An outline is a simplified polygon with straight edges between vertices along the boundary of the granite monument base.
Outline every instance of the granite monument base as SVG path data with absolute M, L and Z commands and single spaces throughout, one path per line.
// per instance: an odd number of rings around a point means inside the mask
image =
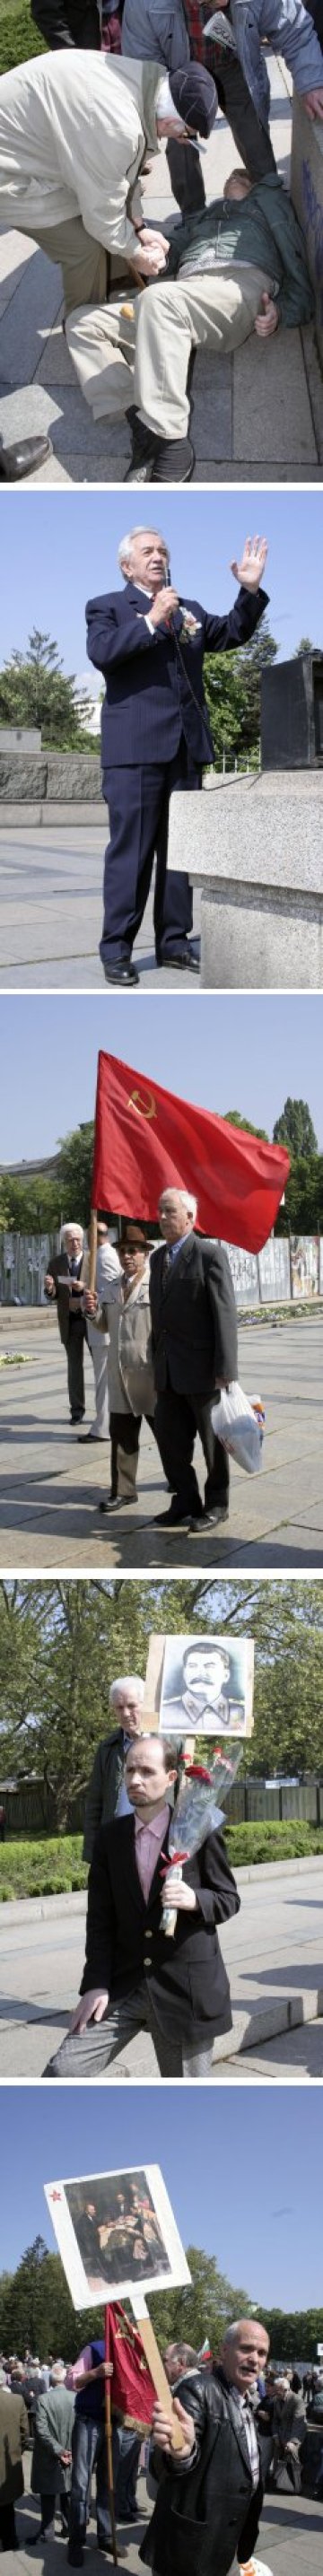
M 201 982 L 204 989 L 269 988 L 323 988 L 323 771 L 300 772 L 293 771 L 210 779 L 204 794 L 179 792 L 172 796 L 168 864 L 180 872 L 188 872 L 192 885 L 199 883 L 202 896 L 201 939 Z

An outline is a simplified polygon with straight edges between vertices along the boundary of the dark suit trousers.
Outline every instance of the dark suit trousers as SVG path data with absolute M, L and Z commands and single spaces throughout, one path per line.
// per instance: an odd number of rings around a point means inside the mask
M 127 962 L 142 922 L 151 883 L 155 852 L 156 866 L 154 918 L 156 952 L 167 964 L 167 954 L 182 946 L 192 926 L 192 895 L 187 877 L 167 868 L 168 815 L 170 790 L 184 786 L 189 789 L 201 787 L 202 771 L 193 762 L 182 733 L 178 750 L 171 762 L 146 764 L 142 767 L 105 768 L 103 774 L 104 794 L 109 805 L 110 841 L 106 851 L 104 877 L 104 922 L 100 953 L 104 964 Z
M 85 1413 L 84 1361 L 84 1343 L 86 1336 L 83 1316 L 75 1315 L 70 1315 L 67 1349 L 68 1386 L 71 1416 L 72 1420 Z
M 154 1428 L 166 1477 L 181 1512 L 194 1514 L 201 1509 L 199 1490 L 193 1462 L 193 1456 L 196 1433 L 200 1436 L 207 1468 L 205 1492 L 205 1507 L 210 1510 L 214 1505 L 227 1503 L 229 1487 L 229 1468 L 227 1454 L 222 1445 L 215 1437 L 211 1422 L 211 1397 L 208 1402 L 191 1394 L 179 1394 L 169 1382 L 164 1391 L 157 1394 Z

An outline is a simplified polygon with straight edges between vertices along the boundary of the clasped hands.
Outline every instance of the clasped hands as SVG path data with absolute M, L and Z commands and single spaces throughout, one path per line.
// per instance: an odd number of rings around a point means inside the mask
M 138 243 L 138 249 L 133 249 L 131 263 L 135 273 L 149 278 L 153 278 L 166 268 L 170 245 L 169 240 L 158 230 L 145 225 L 141 227 L 135 226 Z

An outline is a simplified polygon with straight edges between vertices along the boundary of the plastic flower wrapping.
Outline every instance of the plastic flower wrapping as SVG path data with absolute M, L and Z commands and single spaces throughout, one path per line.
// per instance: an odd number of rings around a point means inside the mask
M 198 1851 L 208 1834 L 220 1829 L 224 1821 L 223 1806 L 219 1806 L 219 1799 L 226 1800 L 232 1788 L 241 1758 L 242 1746 L 237 1746 L 232 1754 L 224 1753 L 222 1745 L 214 1748 L 212 1767 L 193 1762 L 184 1756 L 182 1774 L 176 1803 L 171 1817 L 168 1838 L 167 1873 L 172 1866 L 178 1870 Z M 176 1909 L 165 1903 L 163 1907 L 163 1929 L 171 1938 L 174 1934 L 176 1925 Z

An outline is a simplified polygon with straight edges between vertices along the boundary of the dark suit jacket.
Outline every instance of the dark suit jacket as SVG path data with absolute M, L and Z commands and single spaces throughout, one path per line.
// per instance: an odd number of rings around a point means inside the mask
M 145 623 L 150 601 L 142 590 L 129 580 L 124 589 L 90 601 L 86 608 L 88 657 L 102 671 L 106 682 L 106 698 L 102 714 L 102 757 L 104 766 L 129 766 L 172 761 L 183 731 L 192 759 L 199 765 L 213 762 L 213 748 L 203 689 L 203 660 L 206 652 L 227 651 L 247 642 L 254 632 L 267 604 L 267 594 L 260 589 L 254 598 L 242 587 L 231 612 L 223 617 L 209 615 L 195 599 L 186 602 L 199 622 L 197 635 L 191 643 L 181 640 L 182 609 L 173 616 L 173 632 L 165 626 L 151 635 Z
M 67 1281 L 69 1277 L 68 1255 L 63 1251 L 49 1261 L 47 1275 L 53 1278 L 55 1288 L 60 1336 L 65 1347 L 68 1345 L 70 1325 L 70 1311 L 69 1300 L 64 1288 L 60 1288 L 58 1282 L 65 1273 Z M 84 1315 L 80 1315 L 80 1323 L 83 1327 L 83 1334 L 86 1339 L 86 1323 Z
M 101 1825 L 109 1823 L 114 1817 L 123 1778 L 124 1762 L 124 1731 L 120 1727 L 100 1742 L 97 1748 L 89 1781 L 86 1802 L 84 1832 L 83 1857 L 91 1862 L 96 1835 Z
M 85 1966 L 81 1987 L 82 1993 L 98 1986 L 108 1990 L 111 2003 L 133 1990 L 145 1974 L 162 2030 L 167 2031 L 170 2014 L 182 2033 L 196 2040 L 196 2046 L 206 2044 L 216 2032 L 231 2028 L 229 1985 L 217 1938 L 217 1924 L 239 1910 L 240 1902 L 221 1834 L 210 1834 L 194 1859 L 184 1864 L 183 1877 L 198 1892 L 199 1906 L 195 1914 L 179 1912 L 174 1938 L 169 1939 L 162 1928 L 163 1860 L 159 1854 L 148 1901 L 146 1905 L 136 1867 L 134 1816 L 115 1819 L 108 1827 L 102 1827 L 96 1839 L 89 1879 Z
M 237 2549 L 242 2561 L 247 2560 L 255 2546 L 263 2493 L 263 2479 L 261 2471 L 258 2489 L 253 2490 L 247 2441 L 243 2427 L 238 2424 L 232 2393 L 219 2368 L 210 2378 L 190 2376 L 181 2383 L 181 2405 L 194 2417 L 198 2456 L 191 2468 L 188 2463 L 166 2464 L 151 2522 L 139 2555 L 162 2576 L 227 2576 Z
M 152 1348 L 156 1393 L 163 1392 L 169 1380 L 177 1392 L 191 1394 L 208 1401 L 214 1393 L 217 1377 L 228 1383 L 237 1376 L 237 1325 L 234 1292 L 228 1255 L 218 1243 L 200 1237 L 192 1231 L 184 1241 L 163 1282 L 165 1244 L 159 1246 L 152 1256 L 150 1270 L 150 1294 L 152 1325 Z

